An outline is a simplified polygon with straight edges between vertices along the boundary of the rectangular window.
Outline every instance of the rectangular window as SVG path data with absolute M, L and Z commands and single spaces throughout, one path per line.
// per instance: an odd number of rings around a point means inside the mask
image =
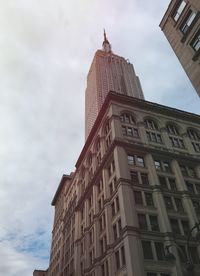
M 159 260 L 164 260 L 165 258 L 164 248 L 163 243 L 159 242 L 155 242 L 155 246 L 157 258 Z
M 191 42 L 191 44 L 190 44 L 192 48 L 196 51 L 198 51 L 200 48 L 200 28 L 197 33 L 195 35 Z
M 149 215 L 149 218 L 152 232 L 153 231 L 159 231 L 159 226 L 157 216 Z
M 185 236 L 189 236 L 188 235 L 190 231 L 190 229 L 189 222 L 185 220 L 182 220 L 181 222 L 183 230 Z
M 137 165 L 141 167 L 145 167 L 144 160 L 142 157 L 137 156 Z
M 193 183 L 186 182 L 187 190 L 190 192 L 188 193 L 195 194 L 194 186 Z
M 185 18 L 185 19 L 182 24 L 180 28 L 181 32 L 185 34 L 191 25 L 193 21 L 196 16 L 196 13 L 191 10 L 190 9 L 186 17 Z
M 143 173 L 141 173 L 141 180 L 143 185 L 149 185 L 148 176 L 147 174 Z
M 131 165 L 135 165 L 135 160 L 134 155 L 128 155 L 127 159 L 128 157 L 128 164 Z
M 146 216 L 145 214 L 138 214 L 138 218 L 139 228 L 142 230 L 147 230 L 148 229 L 147 225 Z
M 122 246 L 121 249 L 121 253 L 122 265 L 125 265 L 126 263 L 125 255 L 124 246 Z
M 118 236 L 117 235 L 117 227 L 115 223 L 113 226 L 113 232 L 114 240 L 116 240 Z
M 170 221 L 172 232 L 176 235 L 181 235 L 181 233 L 179 225 L 178 220 L 174 219 L 170 219 Z
M 140 191 L 134 191 L 134 193 L 135 203 L 138 204 L 143 205 L 142 195 Z
M 200 152 L 200 144 L 198 143 L 196 143 L 192 142 L 193 147 L 196 152 Z
M 160 172 L 161 168 L 161 162 L 157 160 L 154 161 L 154 162 L 156 170 L 159 170 Z
M 153 198 L 151 193 L 145 193 L 146 203 L 147 206 L 154 206 Z
M 173 210 L 173 208 L 174 210 L 172 201 L 171 197 L 165 196 L 164 199 L 166 207 L 168 210 Z
M 183 205 L 182 204 L 182 200 L 179 198 L 174 198 L 176 206 L 177 211 L 182 211 L 180 212 L 184 211 Z
M 176 183 L 174 178 L 168 178 L 169 183 L 171 191 L 172 190 L 173 191 L 177 191 Z
M 116 265 L 117 271 L 120 267 L 120 258 L 119 251 L 117 251 L 115 253 L 115 257 Z
M 142 247 L 143 251 L 144 259 L 153 259 L 153 254 L 152 250 L 151 243 L 150 241 L 142 241 Z
M 133 171 L 130 172 L 131 176 L 131 180 L 133 184 L 138 184 L 139 182 L 138 173 Z
M 181 1 L 179 5 L 177 6 L 175 11 L 173 15 L 174 20 L 177 22 L 183 11 L 186 5 L 186 2 L 185 1 Z
M 164 190 L 168 190 L 167 181 L 166 183 L 166 178 L 164 177 L 159 176 L 159 181 L 161 186 Z
M 197 250 L 197 248 L 195 247 L 189 247 L 189 251 L 193 262 L 195 264 L 199 264 L 200 263 L 199 256 Z

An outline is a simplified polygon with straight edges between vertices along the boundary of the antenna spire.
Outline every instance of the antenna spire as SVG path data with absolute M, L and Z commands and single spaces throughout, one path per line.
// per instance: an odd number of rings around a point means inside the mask
M 112 52 L 111 49 L 111 45 L 108 40 L 107 38 L 105 28 L 104 30 L 104 40 L 102 45 L 103 51 L 107 52 L 108 53 Z

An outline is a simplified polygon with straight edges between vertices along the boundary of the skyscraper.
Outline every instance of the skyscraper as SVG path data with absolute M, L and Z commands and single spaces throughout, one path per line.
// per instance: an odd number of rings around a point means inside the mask
M 160 26 L 171 46 L 178 58 L 182 66 L 189 78 L 192 84 L 200 97 L 200 0 L 172 0 L 169 5 L 167 10 L 160 24 Z
M 103 51 L 97 51 L 89 74 L 86 94 L 87 102 L 96 102 L 96 117 L 92 117 L 93 122 L 86 132 L 87 139 L 78 159 L 75 172 L 69 175 L 63 175 L 52 202 L 55 207 L 55 212 L 52 239 L 50 262 L 47 276 L 110 276 L 114 275 L 129 276 L 185 276 L 188 270 L 188 261 L 190 265 L 190 273 L 200 273 L 199 258 L 199 247 L 190 229 L 196 230 L 200 216 L 200 116 L 154 103 L 145 101 L 138 80 L 132 70 L 132 66 L 122 58 L 112 54 L 110 44 L 104 35 Z M 113 63 L 106 78 L 99 78 L 106 73 L 108 58 L 114 57 Z M 126 68 L 118 75 L 116 73 L 116 63 L 121 68 Z M 117 81 L 111 85 L 118 91 L 108 91 L 112 79 Z M 85 119 L 91 122 L 90 108 Z M 98 98 L 100 91 L 103 98 Z M 117 80 L 113 76 L 120 76 Z M 97 82 L 101 89 L 97 89 Z M 124 80 L 120 82 L 122 75 Z
M 87 86 L 85 96 L 85 134 L 86 138 L 87 138 L 94 123 L 105 99 L 109 91 L 115 91 L 118 93 L 142 99 L 144 99 L 142 90 L 139 79 L 136 75 L 132 64 L 127 60 L 120 56 L 116 55 L 112 52 L 111 45 L 108 40 L 104 30 L 104 40 L 102 46 L 102 50 L 99 50 L 96 52 L 89 71 L 87 79 Z

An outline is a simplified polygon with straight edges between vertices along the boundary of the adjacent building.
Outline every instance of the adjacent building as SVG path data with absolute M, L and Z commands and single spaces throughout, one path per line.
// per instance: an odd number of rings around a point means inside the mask
M 200 96 L 200 0 L 172 0 L 169 5 L 167 10 L 160 24 L 160 26 L 171 46 L 178 58 L 181 64 L 198 94 Z
M 188 259 L 194 264 L 196 276 L 200 274 L 200 249 L 194 239 L 190 239 L 188 249 L 187 244 L 189 231 L 200 219 L 200 116 L 144 100 L 142 89 L 129 61 L 112 53 L 110 44 L 105 35 L 102 50 L 98 50 L 96 54 L 89 72 L 86 93 L 86 142 L 77 161 L 75 172 L 69 175 L 63 175 L 52 202 L 55 209 L 50 261 L 48 272 L 48 276 L 179 276 L 185 276 Z M 166 247 L 170 245 L 170 251 L 175 255 L 176 260 L 166 259 Z

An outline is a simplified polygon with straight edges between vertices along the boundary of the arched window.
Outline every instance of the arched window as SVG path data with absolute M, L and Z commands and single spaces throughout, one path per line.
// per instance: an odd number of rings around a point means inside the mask
M 133 137 L 138 138 L 139 136 L 138 128 L 136 126 L 132 126 L 135 125 L 135 120 L 133 116 L 131 115 L 133 114 L 126 113 L 122 113 L 120 117 L 120 119 L 122 123 L 122 134 L 125 136 Z
M 187 132 L 188 135 L 191 140 L 194 140 L 199 141 L 200 139 L 200 135 L 196 130 L 192 129 L 188 129 Z
M 172 123 L 168 123 L 166 126 L 170 141 L 171 141 L 172 147 L 183 149 L 185 148 L 185 146 L 182 138 L 176 137 L 173 136 L 178 136 L 180 135 L 178 127 L 174 124 Z
M 162 143 L 162 138 L 159 130 L 158 127 L 157 123 L 154 120 L 150 119 L 145 119 L 144 121 L 146 129 L 147 129 L 146 132 L 147 138 L 149 142 L 158 143 Z
M 170 123 L 168 124 L 167 124 L 166 128 L 167 126 L 167 132 L 170 134 L 175 135 L 179 135 L 179 131 L 177 127 L 178 126 L 173 125 L 175 124 Z
M 149 129 L 156 130 L 158 129 L 157 123 L 153 120 L 151 119 L 145 119 L 144 124 L 145 122 L 145 127 Z
M 121 122 L 129 124 L 135 124 L 135 120 L 133 116 L 131 114 L 127 113 L 122 113 L 120 116 L 120 118 Z
M 189 129 L 188 128 L 187 133 L 189 137 L 192 141 L 191 142 L 194 149 L 196 153 L 197 151 L 199 154 L 200 150 L 200 142 L 199 144 L 200 140 L 200 134 L 196 131 L 198 130 L 193 129 Z

